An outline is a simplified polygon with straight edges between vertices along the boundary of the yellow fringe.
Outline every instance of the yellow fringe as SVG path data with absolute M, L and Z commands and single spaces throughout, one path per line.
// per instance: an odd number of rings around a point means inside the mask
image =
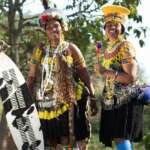
M 62 107 L 56 110 L 48 112 L 49 111 L 39 111 L 38 114 L 40 119 L 49 120 L 56 118 L 65 112 L 69 109 L 69 105 L 68 104 L 64 104 Z
M 52 111 L 45 111 L 47 110 L 43 111 L 39 111 L 38 114 L 40 119 L 49 120 L 56 118 L 61 115 L 68 110 L 69 110 L 70 107 L 69 104 L 64 104 L 64 105 L 56 110 Z M 80 100 L 83 92 L 83 82 L 79 81 L 76 88 L 76 99 L 77 101 Z

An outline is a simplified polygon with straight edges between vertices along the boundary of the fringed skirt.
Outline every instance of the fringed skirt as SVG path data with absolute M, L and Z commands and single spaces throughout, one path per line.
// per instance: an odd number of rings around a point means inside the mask
M 64 137 L 69 137 L 69 124 L 68 109 L 66 105 L 61 105 L 58 110 L 54 112 L 54 111 L 47 110 L 49 111 L 41 110 L 39 110 L 39 116 L 40 118 L 45 141 L 52 141 L 55 143 L 61 143 L 61 138 Z M 90 137 L 90 126 L 86 113 L 87 95 L 81 98 L 83 99 L 77 101 L 77 105 L 74 106 L 74 117 L 73 115 L 74 121 L 73 119 L 74 125 L 74 136 L 76 141 L 79 141 Z M 45 115 L 45 117 L 43 116 Z M 43 114 L 44 112 L 44 115 Z
M 112 142 L 114 138 L 119 138 L 128 139 L 135 142 L 139 142 L 142 138 L 143 134 L 143 106 L 140 102 L 135 99 L 131 99 L 133 100 L 129 100 L 129 102 L 121 105 L 122 106 L 116 107 L 114 103 L 114 107 L 110 110 L 106 109 L 108 110 L 102 108 L 101 112 L 100 131 L 99 137 L 101 142 L 107 146 L 112 146 Z

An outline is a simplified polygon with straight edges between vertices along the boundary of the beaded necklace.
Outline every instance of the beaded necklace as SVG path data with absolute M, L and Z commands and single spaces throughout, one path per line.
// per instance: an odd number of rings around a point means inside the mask
M 107 68 L 109 68 L 110 64 L 111 64 L 119 60 L 120 58 L 121 60 L 121 56 L 120 47 L 121 43 L 125 40 L 122 39 L 122 41 L 120 38 L 112 44 L 109 44 L 108 48 L 107 49 L 104 54 L 104 60 L 103 65 Z
M 67 43 L 63 41 L 54 49 L 51 48 L 51 51 L 49 47 L 51 46 L 47 46 L 46 50 L 46 54 L 44 58 L 43 57 L 42 66 L 43 66 L 42 69 L 42 77 L 41 86 L 38 93 L 40 94 L 38 94 L 41 100 L 42 98 L 43 100 L 44 94 L 48 86 L 52 87 L 53 85 L 52 74 L 54 67 L 54 61 L 57 55 L 58 54 L 62 54 L 62 52 L 67 45 Z M 51 62 L 49 65 L 50 51 L 52 54 Z

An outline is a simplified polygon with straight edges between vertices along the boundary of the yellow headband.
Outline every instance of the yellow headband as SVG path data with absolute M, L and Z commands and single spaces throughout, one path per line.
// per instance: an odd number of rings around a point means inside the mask
M 124 23 L 130 13 L 130 10 L 125 7 L 118 5 L 106 5 L 102 7 L 102 9 L 104 16 L 104 21 L 107 22 L 111 21 L 120 22 L 122 24 Z

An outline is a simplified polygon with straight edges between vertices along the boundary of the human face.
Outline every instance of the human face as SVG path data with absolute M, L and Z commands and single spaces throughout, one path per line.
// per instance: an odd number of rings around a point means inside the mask
M 52 46 L 54 43 L 54 46 L 57 46 L 60 42 L 62 38 L 62 28 L 60 22 L 56 20 L 52 20 L 48 22 L 46 26 L 46 33 L 49 40 Z
M 105 27 L 105 31 L 107 36 L 110 41 L 112 41 L 117 40 L 119 36 L 121 33 L 122 28 L 121 23 L 113 22 L 109 22 L 107 23 L 106 23 Z

